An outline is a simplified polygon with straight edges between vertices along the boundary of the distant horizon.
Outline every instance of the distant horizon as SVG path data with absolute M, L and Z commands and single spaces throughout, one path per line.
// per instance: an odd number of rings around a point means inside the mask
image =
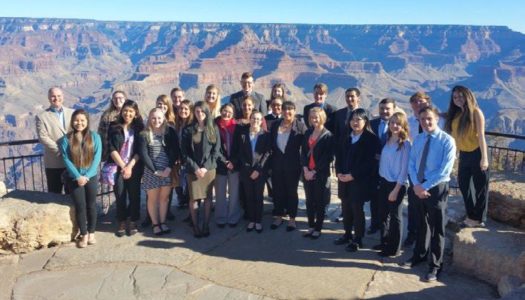
M 209 23 L 260 24 L 342 25 L 350 25 L 365 26 L 369 25 L 450 26 L 505 26 L 514 31 L 525 34 L 525 23 L 523 19 L 525 12 L 525 5 L 514 0 L 485 1 L 481 0 L 443 0 L 429 3 L 409 0 L 392 1 L 384 0 L 355 1 L 351 0 L 342 2 L 337 0 L 311 1 L 290 0 L 286 1 L 268 0 L 261 2 L 242 2 L 231 0 L 223 0 L 219 2 L 209 0 L 177 1 L 150 0 L 146 2 L 138 0 L 118 0 L 108 1 L 96 0 L 88 1 L 72 0 L 65 2 L 54 0 L 43 1 L 20 0 L 15 2 L 0 0 L 3 18 L 61 19 L 90 20 L 105 22 L 148 22 Z

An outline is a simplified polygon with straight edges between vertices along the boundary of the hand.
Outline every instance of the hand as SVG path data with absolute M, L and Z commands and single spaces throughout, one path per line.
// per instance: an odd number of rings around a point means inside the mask
M 250 176 L 250 177 L 252 180 L 256 180 L 259 176 L 260 175 L 258 171 L 253 171 Z
M 88 180 L 88 178 L 84 176 L 80 176 L 77 180 L 77 184 L 80 186 L 83 186 L 87 184 Z
M 391 202 L 395 202 L 397 199 L 398 193 L 399 192 L 395 190 L 395 189 L 391 191 L 388 196 L 388 201 Z
M 417 197 L 421 199 L 425 199 L 429 197 L 430 197 L 430 193 L 424 189 L 421 185 L 415 185 L 413 189 Z
M 170 177 L 171 175 L 171 168 L 168 167 L 166 168 L 161 172 L 160 176 L 163 177 Z
M 312 172 L 308 170 L 304 170 L 304 179 L 307 181 L 309 181 L 313 179 L 313 175 Z
M 126 165 L 121 171 L 121 173 L 124 179 L 129 179 L 132 175 L 132 167 L 128 165 Z
M 228 170 L 233 170 L 234 168 L 234 166 L 229 160 L 226 164 L 226 166 Z
M 480 164 L 480 168 L 482 171 L 486 171 L 488 168 L 489 164 L 487 159 L 485 158 L 486 159 L 481 159 Z

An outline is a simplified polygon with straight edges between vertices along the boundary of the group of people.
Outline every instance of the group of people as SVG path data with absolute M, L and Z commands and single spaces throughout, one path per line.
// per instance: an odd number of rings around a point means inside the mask
M 320 82 L 313 87 L 313 103 L 306 105 L 302 115 L 298 114 L 295 102 L 288 99 L 284 84 L 274 84 L 269 101 L 255 91 L 253 74 L 247 72 L 241 75 L 242 90 L 231 95 L 228 103 L 221 105 L 220 89 L 215 85 L 207 86 L 203 101 L 193 102 L 184 98 L 181 88 L 174 88 L 169 95 L 160 95 L 144 122 L 137 102 L 128 99 L 124 91 L 113 92 L 109 107 L 102 115 L 97 132 L 91 131 L 88 113 L 84 109 L 72 110 L 63 106 L 63 92 L 56 87 L 50 89 L 48 95 L 50 107 L 36 117 L 37 132 L 44 149 L 47 183 L 49 192 L 61 193 L 63 182 L 74 201 L 79 232 L 78 247 L 82 248 L 95 243 L 96 213 L 95 199 L 99 182 L 113 186 L 116 200 L 117 236 L 132 235 L 138 232 L 141 186 L 146 192 L 148 216 L 155 236 L 171 232 L 166 220 L 171 217 L 170 207 L 174 189 L 180 206 L 188 205 L 194 237 L 209 237 L 213 194 L 215 198 L 214 221 L 219 228 L 238 226 L 243 214 L 247 220 L 246 231 L 262 232 L 263 202 L 265 185 L 273 202 L 273 221 L 270 228 L 275 231 L 286 221 L 286 232 L 297 229 L 298 191 L 299 180 L 303 181 L 306 199 L 307 229 L 302 236 L 312 239 L 321 237 L 327 204 L 331 201 L 330 176 L 336 175 L 341 203 L 344 234 L 333 241 L 337 245 L 346 245 L 346 250 L 352 252 L 362 249 L 365 232 L 364 204 L 370 201 L 371 221 L 370 233 L 380 232 L 380 244 L 373 247 L 381 256 L 398 256 L 403 245 L 402 200 L 408 194 L 408 231 L 404 246 L 415 245 L 412 258 L 403 265 L 411 267 L 429 258 L 430 268 L 426 280 L 435 281 L 442 267 L 448 186 L 456 154 L 459 148 L 459 184 L 467 210 L 464 226 L 485 226 L 488 190 L 488 157 L 484 131 L 484 118 L 473 93 L 467 87 L 457 86 L 452 89 L 448 113 L 442 115 L 432 105 L 430 97 L 421 91 L 409 98 L 413 113 L 409 117 L 397 108 L 395 100 L 386 97 L 379 102 L 379 118 L 371 119 L 369 113 L 360 106 L 360 90 L 351 87 L 345 91 L 346 108 L 337 109 L 326 102 L 328 87 Z

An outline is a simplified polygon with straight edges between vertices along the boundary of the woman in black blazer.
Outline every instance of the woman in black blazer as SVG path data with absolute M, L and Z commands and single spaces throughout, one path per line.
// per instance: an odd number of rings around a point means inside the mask
M 263 230 L 262 225 L 263 199 L 264 186 L 267 175 L 267 164 L 271 148 L 269 136 L 262 128 L 263 115 L 259 112 L 254 110 L 250 117 L 250 126 L 249 130 L 238 131 L 236 138 L 236 142 L 238 146 L 238 155 L 240 170 L 240 177 L 243 184 L 244 193 L 247 201 L 246 206 L 246 210 L 249 221 L 247 228 L 248 233 L 254 229 L 259 233 Z
M 344 137 L 340 144 L 341 146 L 336 155 L 336 172 L 340 185 L 339 195 L 342 202 L 343 220 L 345 232 L 343 236 L 333 242 L 338 245 L 349 243 L 345 250 L 353 253 L 362 247 L 362 237 L 364 236 L 365 222 L 363 207 L 365 200 L 368 199 L 371 187 L 369 182 L 372 178 L 377 167 L 380 148 L 380 141 L 373 133 L 370 128 L 370 124 L 367 112 L 363 109 L 356 109 L 351 114 L 348 125 L 352 128 L 352 132 Z M 354 228 L 355 236 L 352 236 L 352 227 Z
M 309 124 L 311 127 L 305 134 L 301 151 L 301 164 L 303 168 L 304 182 L 304 186 L 306 197 L 306 203 L 308 223 L 309 230 L 302 236 L 316 239 L 320 237 L 325 215 L 325 207 L 329 203 L 330 199 L 330 164 L 333 160 L 333 137 L 330 131 L 324 127 L 327 117 L 323 109 L 316 107 L 309 110 Z
M 192 220 L 194 236 L 198 238 L 209 236 L 209 224 L 211 213 L 212 190 L 216 173 L 217 162 L 222 156 L 220 152 L 220 135 L 217 127 L 214 123 L 207 105 L 204 101 L 198 101 L 194 107 L 194 122 L 183 130 L 181 146 L 181 153 L 188 173 L 187 177 L 190 194 L 190 200 L 189 207 Z M 204 200 L 204 223 L 201 231 L 199 227 L 197 211 L 194 205 L 196 200 Z
M 270 132 L 272 148 L 271 165 L 274 209 L 273 211 L 274 221 L 270 229 L 276 229 L 282 224 L 284 216 L 288 215 L 289 219 L 287 231 L 292 231 L 296 228 L 295 219 L 297 214 L 298 200 L 298 185 L 301 173 L 300 148 L 303 142 L 304 136 L 307 128 L 304 123 L 296 119 L 295 115 L 296 109 L 295 104 L 290 101 L 285 101 L 282 106 L 282 118 L 274 121 Z

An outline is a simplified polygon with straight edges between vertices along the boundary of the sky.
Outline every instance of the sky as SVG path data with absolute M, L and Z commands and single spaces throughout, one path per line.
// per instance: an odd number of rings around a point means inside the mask
M 0 17 L 67 18 L 105 20 L 146 21 L 218 22 L 253 23 L 296 23 L 319 24 L 424 24 L 483 25 L 503 25 L 525 34 L 525 3 L 521 0 L 358 0 L 256 0 L 244 1 L 222 0 L 107 0 L 68 0 L 64 1 L 50 0 L 0 0 Z

